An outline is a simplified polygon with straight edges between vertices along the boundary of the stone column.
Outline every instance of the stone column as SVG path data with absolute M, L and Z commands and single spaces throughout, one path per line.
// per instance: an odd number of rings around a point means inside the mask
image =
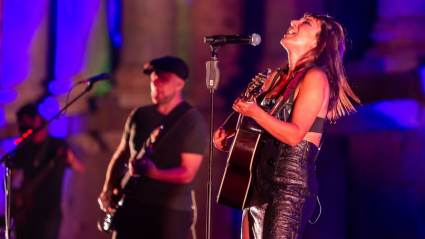
M 374 47 L 367 51 L 363 60 L 355 65 L 356 70 L 349 73 L 373 74 L 382 73 L 386 74 L 401 73 L 413 70 L 419 67 L 420 62 L 420 57 L 425 55 L 425 2 L 421 0 L 412 0 L 407 2 L 400 0 L 378 0 L 378 15 L 372 35 L 372 39 L 375 43 Z M 360 72 L 359 67 L 363 69 Z
M 123 45 L 119 55 L 119 64 L 115 74 L 117 85 L 114 91 L 118 98 L 119 105 L 124 108 L 133 108 L 142 104 L 147 104 L 151 103 L 149 85 L 149 77 L 142 74 L 143 65 L 148 62 L 153 58 L 174 54 L 174 41 L 175 11 L 176 5 L 175 1 L 161 0 L 153 1 L 149 1 L 127 0 L 129 1 L 122 1 L 123 6 L 122 13 L 122 23 Z

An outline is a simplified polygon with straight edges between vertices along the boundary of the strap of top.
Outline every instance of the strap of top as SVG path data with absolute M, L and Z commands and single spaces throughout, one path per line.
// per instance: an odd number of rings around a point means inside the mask
M 315 121 L 313 123 L 308 132 L 310 132 L 323 133 L 324 129 L 325 121 L 326 123 L 326 118 L 316 117 Z
M 298 72 L 295 76 L 290 82 L 284 92 L 282 96 L 280 97 L 270 113 L 272 115 L 278 118 L 287 122 L 290 118 L 294 102 L 294 98 L 295 90 L 303 78 L 307 70 L 303 70 Z M 309 130 L 309 132 L 315 132 L 322 133 L 324 124 L 326 120 L 325 118 L 316 117 L 315 121 Z

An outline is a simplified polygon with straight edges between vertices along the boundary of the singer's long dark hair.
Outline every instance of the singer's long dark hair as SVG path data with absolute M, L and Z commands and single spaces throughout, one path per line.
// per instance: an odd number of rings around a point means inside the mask
M 304 54 L 298 61 L 294 70 L 294 73 L 304 69 L 318 68 L 324 71 L 328 78 L 330 87 L 330 95 L 327 118 L 333 120 L 356 111 L 348 96 L 358 103 L 360 103 L 359 99 L 354 93 L 348 83 L 347 77 L 343 63 L 343 56 L 345 52 L 345 30 L 339 23 L 329 16 L 316 13 L 306 13 L 303 17 L 313 17 L 321 22 L 321 29 L 317 36 L 317 46 Z M 284 70 L 289 68 L 289 63 L 287 62 L 283 67 Z

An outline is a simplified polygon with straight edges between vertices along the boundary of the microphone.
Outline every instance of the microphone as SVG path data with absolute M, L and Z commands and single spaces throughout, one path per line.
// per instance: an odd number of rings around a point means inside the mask
M 255 33 L 251 35 L 225 35 L 205 36 L 204 39 L 204 43 L 209 43 L 212 45 L 220 46 L 226 44 L 250 44 L 254 46 L 255 46 L 259 45 L 261 41 L 261 36 Z
M 106 80 L 110 78 L 110 74 L 108 73 L 102 73 L 102 74 L 89 78 L 85 80 L 83 80 L 77 83 L 80 84 L 92 84 L 98 81 L 102 80 Z

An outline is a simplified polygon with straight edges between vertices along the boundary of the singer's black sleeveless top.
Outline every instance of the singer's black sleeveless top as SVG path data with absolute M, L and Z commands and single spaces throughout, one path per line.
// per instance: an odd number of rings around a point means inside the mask
M 285 102 L 276 113 L 274 116 L 279 119 L 286 122 L 290 121 L 291 117 L 292 110 L 294 102 L 294 98 L 295 90 L 298 85 L 302 80 L 304 78 L 305 74 L 308 70 L 304 71 L 297 74 L 302 74 L 288 98 Z M 323 133 L 324 125 L 326 118 L 317 117 L 313 123 L 308 132 Z M 264 98 L 260 104 L 270 109 L 273 107 L 277 100 L 273 98 Z M 276 80 L 284 74 L 283 70 L 279 70 L 279 72 L 275 75 L 270 88 L 274 88 Z M 259 97 L 266 97 L 270 91 L 264 93 Z M 298 77 L 293 76 L 292 80 Z

